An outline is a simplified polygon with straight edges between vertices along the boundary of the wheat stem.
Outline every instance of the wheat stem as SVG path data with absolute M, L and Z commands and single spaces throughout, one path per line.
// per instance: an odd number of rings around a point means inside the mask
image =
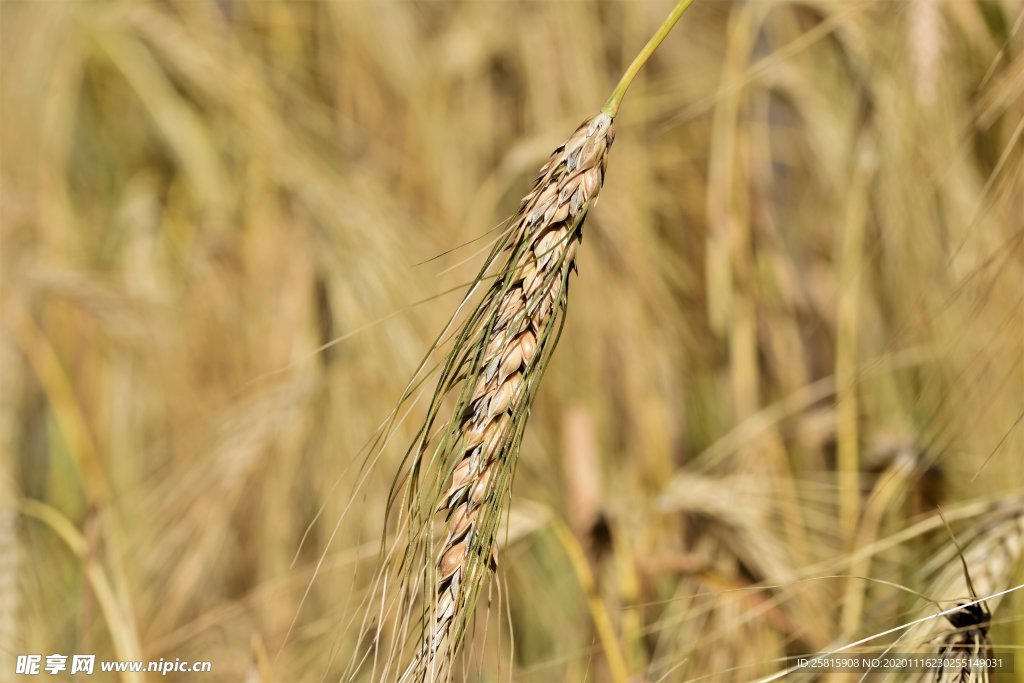
M 613 118 L 616 116 L 621 101 L 636 75 L 671 31 L 687 9 L 692 4 L 693 0 L 679 0 L 668 16 L 656 32 L 634 59 L 602 108 L 602 112 Z
M 615 683 L 626 683 L 630 678 L 624 654 L 616 637 L 611 617 L 606 606 L 599 593 L 595 578 L 582 548 L 575 535 L 562 523 L 555 521 L 552 525 L 552 529 L 567 555 L 587 602 L 596 631 L 607 660 L 611 680 Z

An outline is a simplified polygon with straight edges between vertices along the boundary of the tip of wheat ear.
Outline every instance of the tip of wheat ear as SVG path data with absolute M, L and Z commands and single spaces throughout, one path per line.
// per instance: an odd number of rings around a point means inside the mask
M 490 287 L 460 330 L 459 338 L 469 341 L 454 348 L 438 386 L 450 390 L 453 382 L 446 382 L 446 376 L 461 378 L 459 406 L 450 419 L 446 438 L 428 454 L 423 444 L 418 455 L 436 461 L 443 470 L 432 507 L 446 515 L 446 536 L 433 562 L 432 605 L 427 611 L 419 647 L 402 681 L 446 680 L 475 602 L 477 590 L 496 561 L 494 540 L 496 524 L 501 514 L 528 410 L 547 360 L 557 340 L 557 331 L 565 311 L 567 286 L 586 213 L 596 201 L 603 183 L 608 152 L 614 139 L 613 118 L 603 112 L 583 122 L 571 136 L 552 153 L 514 216 L 502 251 L 503 260 Z

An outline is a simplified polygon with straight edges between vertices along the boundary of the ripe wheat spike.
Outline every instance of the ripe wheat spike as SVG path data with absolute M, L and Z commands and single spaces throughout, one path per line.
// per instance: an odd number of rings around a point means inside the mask
M 410 681 L 442 679 L 463 638 L 479 588 L 494 561 L 494 537 L 513 474 L 515 458 L 531 404 L 543 372 L 560 335 L 566 309 L 568 284 L 586 215 L 596 201 L 604 180 L 608 153 L 614 138 L 613 118 L 603 112 L 583 122 L 566 142 L 553 151 L 489 262 L 499 255 L 505 257 L 496 277 L 456 336 L 455 347 L 444 365 L 426 424 L 435 419 L 442 397 L 460 387 L 450 426 L 431 439 L 424 429 L 413 458 L 413 472 L 432 472 L 420 481 L 435 488 L 420 500 L 441 501 L 438 510 L 445 514 L 446 534 L 438 552 L 431 553 L 430 544 L 413 542 L 411 550 L 434 557 L 433 575 L 422 585 L 428 607 L 418 649 L 401 680 Z M 414 505 L 410 512 L 412 538 L 428 526 L 434 510 Z M 416 558 L 407 555 L 406 561 L 415 564 Z
M 519 448 L 531 405 L 564 325 L 569 281 L 587 214 L 597 200 L 604 181 L 609 151 L 615 137 L 613 122 L 622 99 L 635 76 L 693 1 L 680 0 L 624 73 L 599 114 L 585 120 L 565 142 L 554 150 L 508 225 L 498 239 L 447 328 L 458 328 L 443 362 L 427 413 L 390 495 L 388 509 L 397 516 L 397 535 L 405 550 L 388 557 L 378 581 L 384 593 L 378 625 L 396 617 L 394 636 L 381 665 L 383 680 L 399 670 L 402 683 L 447 680 L 466 634 L 480 590 L 497 563 L 495 537 L 511 488 Z M 439 513 L 445 514 L 441 543 L 435 543 L 435 521 Z M 378 626 L 374 649 L 383 641 L 383 626 Z M 413 650 L 408 664 L 402 667 L 406 647 Z

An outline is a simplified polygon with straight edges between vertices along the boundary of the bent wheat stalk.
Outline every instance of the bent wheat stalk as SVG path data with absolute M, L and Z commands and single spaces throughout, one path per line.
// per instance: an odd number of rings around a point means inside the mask
M 604 180 L 608 153 L 614 139 L 613 121 L 624 93 L 636 74 L 693 0 L 681 0 L 628 69 L 601 112 L 585 121 L 551 155 L 463 301 L 462 309 L 486 279 L 494 279 L 456 332 L 452 348 L 444 361 L 423 428 L 408 454 L 409 470 L 404 476 L 405 498 L 399 512 L 408 541 L 398 569 L 400 618 L 406 618 L 414 602 L 422 604 L 413 656 L 399 679 L 405 683 L 449 679 L 453 661 L 463 641 L 480 588 L 496 563 L 495 534 L 506 502 L 529 409 L 564 323 L 569 282 L 586 215 L 596 202 Z M 445 524 L 441 546 L 434 545 L 434 518 L 443 512 Z M 440 417 L 446 397 L 456 396 L 450 416 Z

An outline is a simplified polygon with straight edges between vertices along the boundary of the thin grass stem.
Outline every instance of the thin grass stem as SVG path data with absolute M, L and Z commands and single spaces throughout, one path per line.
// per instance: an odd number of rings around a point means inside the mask
M 694 0 L 679 0 L 671 12 L 656 32 L 634 59 L 602 108 L 602 112 L 613 118 L 616 116 L 620 104 L 626 92 L 637 74 L 671 31 Z

